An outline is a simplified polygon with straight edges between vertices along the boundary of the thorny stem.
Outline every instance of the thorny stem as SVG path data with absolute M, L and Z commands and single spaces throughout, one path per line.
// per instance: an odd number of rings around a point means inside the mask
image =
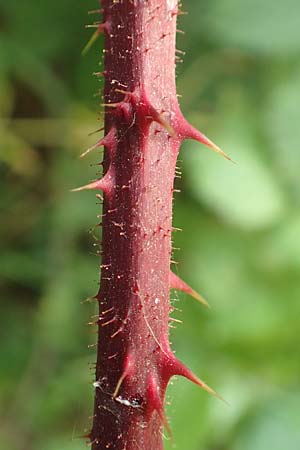
M 100 189 L 104 192 L 101 279 L 100 290 L 96 297 L 99 303 L 98 332 L 98 348 L 96 369 L 94 417 L 92 430 L 89 436 L 93 450 L 162 450 L 162 427 L 169 428 L 164 411 L 164 397 L 169 378 L 177 374 L 188 378 L 210 392 L 215 393 L 187 369 L 172 353 L 168 338 L 170 305 L 169 288 L 181 289 L 202 300 L 200 296 L 170 271 L 173 185 L 177 157 L 182 139 L 193 138 L 221 152 L 212 142 L 186 122 L 181 113 L 177 102 L 175 80 L 175 46 L 178 0 L 102 0 L 103 21 L 95 33 L 105 32 L 104 74 L 105 78 L 105 137 L 94 146 L 104 145 L 104 177 L 79 189 Z

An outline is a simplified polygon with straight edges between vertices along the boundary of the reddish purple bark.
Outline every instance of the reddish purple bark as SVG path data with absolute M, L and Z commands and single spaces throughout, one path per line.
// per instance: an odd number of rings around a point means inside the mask
M 162 450 L 162 426 L 168 427 L 164 411 L 164 397 L 169 378 L 176 374 L 185 376 L 208 391 L 213 392 L 176 359 L 170 348 L 168 337 L 170 305 L 169 298 L 170 287 L 180 289 L 202 299 L 175 275 L 170 274 L 173 181 L 179 148 L 183 139 L 193 138 L 222 153 L 213 143 L 187 123 L 180 111 L 177 100 L 175 81 L 175 41 L 178 10 L 177 0 L 102 0 L 104 21 L 95 32 L 105 31 L 105 90 L 105 137 L 94 146 L 104 145 L 104 177 L 80 189 L 100 189 L 104 192 L 101 279 L 100 290 L 96 297 L 99 302 L 99 326 L 95 390 L 95 404 L 93 426 L 90 436 L 93 450 L 107 449 L 120 450 Z

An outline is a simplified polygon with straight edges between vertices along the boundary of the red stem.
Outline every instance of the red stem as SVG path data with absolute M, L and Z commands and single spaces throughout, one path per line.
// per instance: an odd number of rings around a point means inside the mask
M 98 353 L 96 375 L 97 382 L 93 429 L 91 437 L 93 450 L 110 448 L 116 450 L 158 450 L 162 448 L 163 399 L 168 377 L 163 375 L 163 363 L 170 351 L 168 346 L 169 288 L 169 276 L 171 245 L 172 191 L 179 139 L 171 138 L 167 130 L 155 121 L 170 122 L 172 113 L 176 113 L 175 66 L 176 1 L 168 2 L 160 0 L 115 3 L 111 0 L 103 2 L 104 18 L 108 30 L 105 37 L 105 103 L 120 103 L 114 107 L 106 106 L 105 132 L 114 131 L 110 147 L 106 146 L 105 169 L 113 174 L 105 192 L 103 226 L 103 250 L 100 291 L 98 296 L 100 305 Z M 174 8 L 167 8 L 171 2 Z
M 102 246 L 101 287 L 96 297 L 99 303 L 98 334 L 98 349 L 96 369 L 94 419 L 90 438 L 93 450 L 162 450 L 162 427 L 169 429 L 164 410 L 165 391 L 170 377 L 177 374 L 184 376 L 213 393 L 210 389 L 189 371 L 172 353 L 168 339 L 168 326 L 170 309 L 169 288 L 183 289 L 202 301 L 200 296 L 176 276 L 170 276 L 173 184 L 177 157 L 181 141 L 186 138 L 194 138 L 217 150 L 213 143 L 187 123 L 181 113 L 177 102 L 175 80 L 175 48 L 177 0 L 102 0 L 104 21 L 95 32 L 105 34 L 105 137 L 94 146 L 104 145 L 104 177 L 79 189 L 101 189 L 104 193 Z

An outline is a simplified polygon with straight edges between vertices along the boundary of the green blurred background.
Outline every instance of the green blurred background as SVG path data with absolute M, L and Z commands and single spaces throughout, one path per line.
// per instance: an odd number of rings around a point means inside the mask
M 182 310 L 175 315 L 184 322 L 171 332 L 173 347 L 180 358 L 224 397 L 229 406 L 211 397 L 183 379 L 174 380 L 168 391 L 168 414 L 178 450 L 300 450 L 299 330 L 300 326 L 300 212 L 299 208 L 300 126 L 300 4 L 298 0 L 275 2 L 271 0 L 186 0 L 183 7 L 190 14 L 181 17 L 179 27 L 187 32 L 179 36 L 178 47 L 186 52 L 184 63 L 177 66 L 177 81 L 183 111 L 190 120 L 224 149 L 238 164 L 231 164 L 200 145 L 191 141 L 185 144 L 180 154 L 182 177 L 177 183 L 182 192 L 175 197 L 174 226 L 184 229 L 174 235 L 179 274 L 208 299 L 212 308 L 208 311 L 191 299 L 173 292 L 174 303 Z M 77 450 L 85 448 L 84 440 L 79 438 L 89 426 L 92 412 L 94 347 L 88 348 L 97 338 L 86 324 L 96 305 L 80 302 L 97 291 L 99 261 L 94 244 L 93 227 L 100 209 L 92 193 L 70 194 L 69 189 L 95 178 L 99 153 L 80 161 L 78 155 L 96 139 L 88 134 L 101 126 L 99 83 L 91 73 L 100 69 L 102 39 L 82 58 L 81 51 L 91 33 L 84 26 L 92 20 L 86 12 L 98 7 L 96 0 L 76 1 L 28 0 L 25 5 L 16 0 L 0 1 L 0 73 L 1 251 L 0 383 L 1 417 L 0 450 Z M 171 449 L 173 444 L 166 438 L 166 449 Z

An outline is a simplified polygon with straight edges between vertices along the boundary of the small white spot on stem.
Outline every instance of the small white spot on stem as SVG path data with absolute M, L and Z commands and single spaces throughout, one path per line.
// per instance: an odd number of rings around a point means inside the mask
M 124 399 L 120 396 L 119 396 L 115 398 L 115 400 L 124 405 L 128 407 L 139 408 L 140 406 L 140 404 L 136 402 L 130 402 L 129 400 L 125 399 Z

